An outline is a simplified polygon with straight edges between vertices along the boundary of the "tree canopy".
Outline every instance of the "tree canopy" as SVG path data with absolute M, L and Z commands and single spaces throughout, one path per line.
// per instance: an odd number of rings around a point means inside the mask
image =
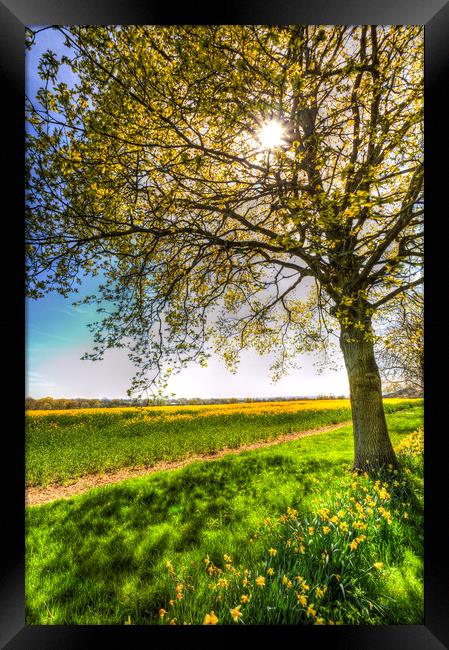
M 278 352 L 275 372 L 282 372 L 299 353 L 322 346 L 329 332 L 341 330 L 348 341 L 373 341 L 372 316 L 422 282 L 423 194 L 423 29 L 417 26 L 146 26 L 58 27 L 72 55 L 59 57 L 48 51 L 39 63 L 42 86 L 37 98 L 27 99 L 27 293 L 35 299 L 54 289 L 66 296 L 83 274 L 101 274 L 101 290 L 89 300 L 96 301 L 103 319 L 93 327 L 96 346 L 89 358 L 100 358 L 107 347 L 126 347 L 140 370 L 133 388 L 145 386 L 148 371 L 159 379 L 192 358 L 204 364 L 211 347 L 219 351 L 232 368 L 242 348 Z M 260 128 L 274 120 L 283 133 L 282 142 L 267 149 L 260 143 Z M 72 88 L 59 81 L 60 66 L 69 66 L 77 79 Z

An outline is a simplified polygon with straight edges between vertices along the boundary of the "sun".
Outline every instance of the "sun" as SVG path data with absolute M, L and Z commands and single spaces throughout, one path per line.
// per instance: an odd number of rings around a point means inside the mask
M 272 121 L 265 123 L 260 130 L 258 138 L 261 144 L 264 149 L 272 149 L 277 146 L 285 143 L 283 139 L 284 133 L 283 128 L 279 122 L 272 120 Z

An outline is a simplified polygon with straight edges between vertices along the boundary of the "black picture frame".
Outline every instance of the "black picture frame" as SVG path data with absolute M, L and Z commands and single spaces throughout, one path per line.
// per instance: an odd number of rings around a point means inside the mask
M 440 233 L 448 217 L 446 189 L 449 112 L 444 98 L 449 62 L 449 3 L 441 0 L 346 0 L 279 0 L 275 2 L 247 0 L 212 3 L 208 6 L 190 3 L 179 9 L 169 4 L 130 0 L 125 3 L 120 0 L 4 0 L 0 4 L 0 72 L 2 82 L 3 133 L 11 139 L 1 152 L 6 163 L 3 175 L 3 251 L 11 251 L 13 256 L 3 269 L 4 298 L 3 349 L 9 356 L 3 367 L 8 389 L 4 391 L 5 409 L 14 416 L 3 432 L 3 570 L 1 583 L 0 645 L 8 650 L 44 648 L 92 648 L 111 641 L 121 647 L 160 647 L 181 642 L 194 642 L 195 646 L 239 644 L 252 648 L 262 641 L 279 645 L 287 641 L 296 645 L 325 644 L 334 649 L 437 650 L 449 647 L 448 547 L 443 526 L 448 507 L 444 502 L 444 478 L 447 471 L 447 460 L 443 450 L 445 431 L 441 420 L 447 396 L 446 384 L 437 371 L 444 364 L 446 323 L 441 306 L 445 301 L 444 286 L 447 239 Z M 25 25 L 66 24 L 145 24 L 425 24 L 425 197 L 428 226 L 426 230 L 425 395 L 425 624 L 396 626 L 283 627 L 255 626 L 202 627 L 108 626 L 26 626 L 24 604 L 24 495 L 25 473 L 23 398 L 25 357 L 24 346 L 24 199 L 24 29 Z

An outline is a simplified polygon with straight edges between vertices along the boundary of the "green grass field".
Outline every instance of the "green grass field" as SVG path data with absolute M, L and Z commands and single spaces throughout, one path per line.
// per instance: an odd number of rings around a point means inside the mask
M 26 624 L 49 624 L 155 624 L 167 621 L 199 623 L 213 610 L 221 623 L 234 623 L 229 609 L 240 605 L 241 594 L 230 585 L 219 593 L 207 587 L 211 580 L 221 580 L 231 572 L 247 570 L 252 586 L 252 602 L 240 606 L 248 622 L 321 622 L 318 600 L 318 580 L 325 581 L 319 553 L 294 556 L 285 550 L 288 540 L 282 529 L 266 527 L 262 522 L 268 517 L 274 520 L 291 508 L 298 510 L 297 522 L 312 521 L 320 505 L 351 499 L 352 426 L 224 458 L 211 462 L 195 462 L 179 470 L 163 472 L 92 490 L 80 496 L 26 509 Z M 340 587 L 334 594 L 331 582 L 323 602 L 332 595 L 340 609 L 329 611 L 322 605 L 326 624 L 332 617 L 338 622 L 400 624 L 423 622 L 423 493 L 421 456 L 401 459 L 407 470 L 388 502 L 393 522 L 387 526 L 382 518 L 379 530 L 367 520 L 366 538 L 352 554 L 341 531 L 331 531 L 333 553 L 348 593 L 345 600 Z M 26 450 L 29 481 L 68 476 L 73 466 L 75 475 L 86 467 L 71 460 L 79 446 L 70 446 L 65 458 L 62 444 L 37 444 L 37 430 L 28 431 L 31 449 Z M 422 424 L 422 406 L 415 403 L 397 411 L 398 404 L 387 407 L 389 432 L 395 445 Z M 309 601 L 318 610 L 315 618 L 297 605 L 285 605 L 293 592 L 283 578 L 297 573 L 307 577 L 310 586 Z M 127 444 L 119 445 L 118 422 L 108 428 L 117 431 L 104 457 L 100 451 L 91 468 L 102 466 L 97 458 L 123 463 Z M 221 429 L 210 427 L 200 434 L 205 450 L 208 444 L 231 444 L 213 433 Z M 58 464 L 54 459 L 49 470 L 51 450 L 60 450 L 65 470 L 57 474 Z M 98 442 L 90 441 L 90 449 L 101 450 L 108 438 L 100 429 Z M 225 573 L 214 575 L 207 574 L 205 558 Z M 267 585 L 256 585 L 255 578 L 265 570 Z M 310 419 L 304 429 L 322 425 L 323 421 Z M 267 562 L 273 562 L 274 578 L 267 576 Z M 159 453 L 176 453 L 175 447 L 161 447 Z M 282 422 L 283 432 L 300 421 Z M 232 569 L 226 569 L 225 554 L 232 556 Z M 385 565 L 380 571 L 368 568 L 373 562 Z M 270 559 L 268 548 L 277 547 L 277 556 Z M 34 475 L 30 467 L 40 458 L 39 468 Z M 248 440 L 236 432 L 235 444 Z M 160 608 L 176 612 L 160 616 Z M 193 429 L 187 429 L 190 442 L 194 438 Z M 73 434 L 71 440 L 90 439 Z M 373 481 L 367 479 L 367 489 L 372 491 Z M 330 417 L 323 410 L 318 417 Z M 171 561 L 172 575 L 166 565 Z
M 234 448 L 257 441 L 273 439 L 282 434 L 307 430 L 341 422 L 351 419 L 349 400 L 310 400 L 291 402 L 276 402 L 202 406 L 162 407 L 110 409 L 86 409 L 65 411 L 29 412 L 26 417 L 26 484 L 32 486 L 71 482 L 83 475 L 96 472 L 108 472 L 125 467 L 139 465 L 152 466 L 158 462 L 179 460 L 190 455 L 204 454 L 227 448 Z M 422 400 L 393 400 L 385 400 L 385 408 L 388 413 L 422 403 Z

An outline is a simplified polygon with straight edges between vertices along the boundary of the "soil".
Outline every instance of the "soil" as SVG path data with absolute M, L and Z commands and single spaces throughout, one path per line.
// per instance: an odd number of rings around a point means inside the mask
M 168 471 L 183 467 L 195 461 L 211 461 L 219 459 L 226 455 L 238 454 L 244 451 L 257 449 L 270 446 L 284 442 L 295 440 L 305 436 L 320 434 L 335 429 L 350 425 L 351 421 L 340 423 L 295 433 L 283 434 L 272 440 L 256 442 L 231 449 L 225 448 L 218 451 L 202 455 L 191 455 L 178 461 L 157 463 L 152 466 L 143 466 L 127 467 L 111 472 L 88 474 L 68 485 L 63 485 L 56 483 L 44 487 L 38 486 L 26 488 L 26 505 L 30 506 L 44 504 L 59 499 L 68 498 L 85 492 L 91 489 L 150 474 L 161 471 Z

